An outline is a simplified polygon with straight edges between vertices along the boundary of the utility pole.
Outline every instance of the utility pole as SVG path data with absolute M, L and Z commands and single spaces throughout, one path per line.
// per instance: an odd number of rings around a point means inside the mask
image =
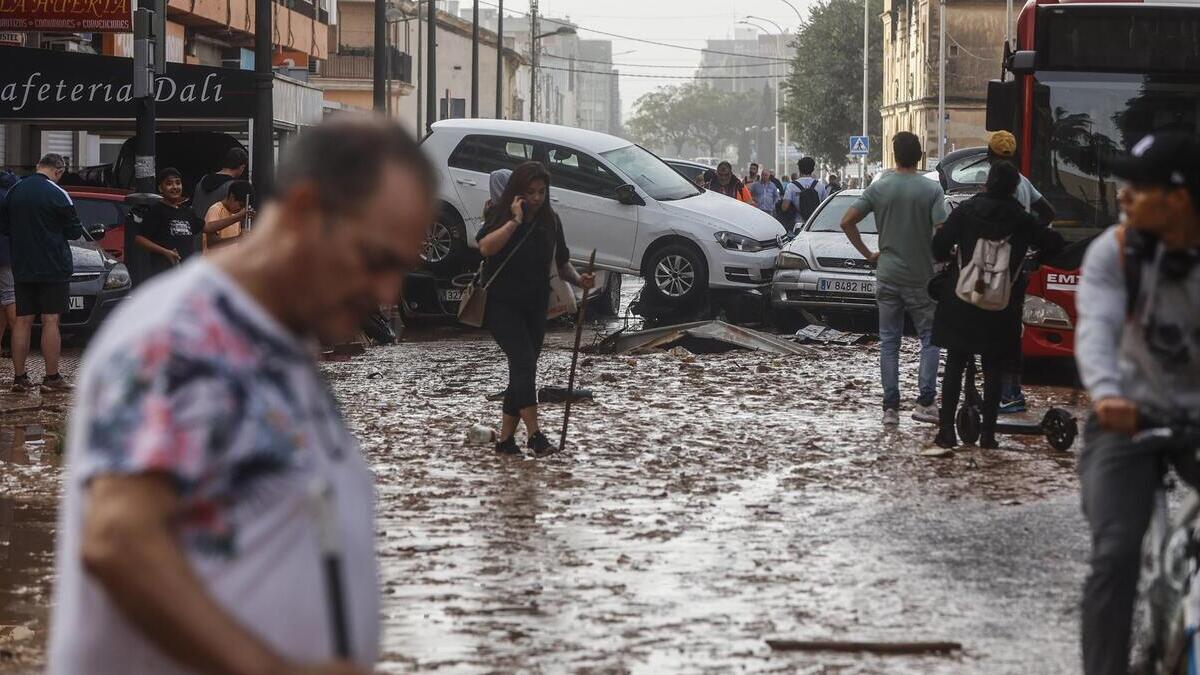
M 272 0 L 255 0 L 255 63 L 256 105 L 253 123 L 252 160 L 252 173 L 255 190 L 256 200 L 260 206 L 270 194 L 273 184 L 274 160 L 272 43 Z
M 503 80 L 504 62 L 503 55 L 504 33 L 504 15 L 503 0 L 498 0 L 497 31 L 496 97 L 495 108 L 495 119 L 503 119 L 503 91 L 504 93 Z
M 869 27 L 870 19 L 869 4 L 870 0 L 863 0 L 864 8 L 863 53 L 862 92 L 862 136 L 869 136 L 868 127 L 869 59 Z M 868 156 L 864 155 L 861 162 L 860 175 L 860 184 L 862 188 L 866 186 Z
M 478 103 L 479 93 L 479 0 L 473 0 L 472 43 L 471 97 L 470 118 L 479 118 L 479 107 Z
M 426 133 L 431 132 L 433 123 L 438 119 L 437 101 L 436 36 L 436 20 L 437 10 L 435 0 L 428 0 L 427 29 L 427 59 L 426 108 Z
M 938 162 L 940 162 L 945 156 L 946 131 L 945 127 L 946 117 L 945 102 L 946 58 L 946 0 L 940 0 L 939 5 L 939 62 L 938 67 L 939 81 L 937 133 Z
M 147 194 L 156 193 L 156 120 L 154 76 L 166 73 L 165 47 L 166 40 L 165 31 L 166 0 L 139 0 L 134 19 L 134 58 L 133 91 L 136 121 L 135 162 L 135 179 L 137 192 Z
M 386 111 L 387 105 L 385 75 L 387 71 L 388 59 L 386 33 L 388 25 L 386 21 L 386 0 L 374 0 L 374 40 L 373 63 L 373 107 L 376 112 Z
M 539 33 L 538 10 L 538 0 L 530 0 L 530 33 L 531 55 L 531 82 L 530 105 L 530 121 L 537 121 L 538 69 L 540 59 L 539 58 L 538 37 Z
M 425 44 L 423 36 L 424 24 L 421 12 L 423 8 L 429 12 L 429 2 L 417 2 L 417 27 L 418 31 L 416 49 L 415 79 L 416 89 L 416 134 L 419 136 L 424 128 L 423 120 L 424 108 L 422 66 L 422 52 Z

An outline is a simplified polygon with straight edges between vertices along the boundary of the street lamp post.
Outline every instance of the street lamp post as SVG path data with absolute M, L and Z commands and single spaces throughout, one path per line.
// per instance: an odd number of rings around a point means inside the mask
M 869 5 L 870 0 L 863 0 L 864 8 L 863 48 L 862 95 L 862 136 L 868 136 L 868 96 L 869 74 L 869 24 L 870 20 Z M 863 154 L 861 162 L 860 177 L 860 185 L 865 187 L 866 183 L 868 156 Z
M 504 61 L 503 56 L 504 34 L 504 13 L 503 0 L 498 0 L 497 29 L 496 33 L 497 37 L 496 86 L 495 119 L 503 119 L 503 65 Z
M 473 0 L 472 21 L 471 86 L 471 99 L 470 118 L 479 118 L 479 106 L 478 102 L 479 94 L 479 0 Z M 497 56 L 499 57 L 499 50 Z
M 945 155 L 945 121 L 946 116 L 945 107 L 945 81 L 946 59 L 946 0 L 940 0 L 939 5 L 939 85 L 938 104 L 937 137 L 938 158 L 939 164 Z
M 436 47 L 436 21 L 437 9 L 435 3 L 429 1 L 426 18 L 427 52 L 426 65 L 427 69 L 426 98 L 426 117 L 425 121 L 427 133 L 432 131 L 432 125 L 437 118 L 437 101 L 436 94 L 437 90 Z

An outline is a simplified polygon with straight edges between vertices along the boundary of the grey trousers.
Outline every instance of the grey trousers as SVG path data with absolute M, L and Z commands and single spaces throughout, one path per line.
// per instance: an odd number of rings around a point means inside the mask
M 1092 418 L 1085 427 L 1083 452 L 1078 465 L 1081 482 L 1083 512 L 1089 523 L 1092 537 L 1091 571 L 1085 583 L 1081 610 L 1083 662 L 1085 675 L 1128 675 L 1132 615 L 1141 563 L 1142 541 L 1153 511 L 1154 496 L 1169 461 L 1180 475 L 1195 486 L 1196 462 L 1183 448 L 1158 450 L 1135 447 L 1129 437 L 1100 430 Z

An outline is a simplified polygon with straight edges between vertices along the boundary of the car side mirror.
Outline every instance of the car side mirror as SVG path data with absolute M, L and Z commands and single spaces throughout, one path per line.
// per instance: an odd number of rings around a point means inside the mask
M 630 205 L 645 206 L 645 202 L 643 198 L 637 194 L 636 190 L 632 184 L 625 184 L 616 188 L 615 193 L 618 202 L 624 205 Z

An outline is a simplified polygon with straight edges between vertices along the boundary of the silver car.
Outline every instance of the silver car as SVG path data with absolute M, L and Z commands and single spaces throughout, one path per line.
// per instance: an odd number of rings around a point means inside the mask
M 842 217 L 863 190 L 843 190 L 824 201 L 778 256 L 771 291 L 772 304 L 776 310 L 803 310 L 824 319 L 832 315 L 842 317 L 857 315 L 863 319 L 876 312 L 874 269 L 850 243 L 840 226 Z M 869 214 L 858 225 L 868 249 L 877 250 L 877 232 L 874 214 Z

